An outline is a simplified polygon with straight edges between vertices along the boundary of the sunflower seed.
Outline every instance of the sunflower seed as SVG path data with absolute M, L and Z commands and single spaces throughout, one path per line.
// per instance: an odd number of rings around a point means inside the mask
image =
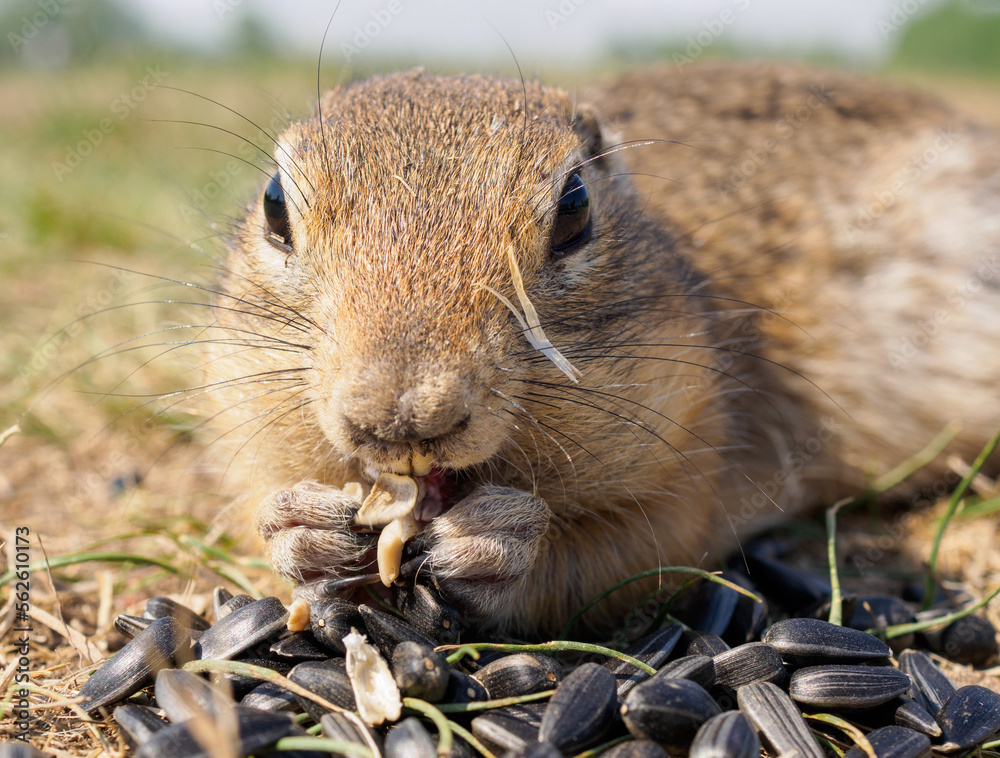
M 747 685 L 739 690 L 737 694 L 739 707 L 777 755 L 795 752 L 799 758 L 824 758 L 825 754 L 810 731 L 799 709 L 786 693 L 772 683 L 760 682 Z
M 907 692 L 910 687 L 910 680 L 905 674 L 892 668 L 831 664 L 803 668 L 796 671 L 790 679 L 788 691 L 791 698 L 797 702 L 820 707 L 854 709 L 868 708 L 883 704 Z
M 482 683 L 493 699 L 530 694 L 555 689 L 562 679 L 562 668 L 556 660 L 548 656 L 540 655 L 515 654 L 506 656 L 486 664 L 472 676 Z
M 472 719 L 471 725 L 473 734 L 487 745 L 490 750 L 497 754 L 522 749 L 527 744 L 537 742 L 539 727 L 546 707 L 545 703 L 530 703 L 520 705 L 494 709 Z
M 942 752 L 953 752 L 970 749 L 994 734 L 1000 727 L 1000 695 L 984 687 L 976 685 L 967 685 L 956 690 L 936 715 L 936 720 L 941 725 L 943 744 L 938 747 Z
M 867 735 L 867 739 L 874 751 L 877 758 L 930 758 L 931 752 L 931 744 L 929 738 L 925 735 L 900 726 L 886 726 L 871 732 Z M 865 758 L 869 754 L 859 746 L 856 745 L 846 752 L 843 758 Z
M 122 635 L 132 639 L 152 623 L 154 619 L 123 614 L 118 614 L 113 622 L 115 627 Z
M 831 594 L 830 584 L 825 578 L 800 569 L 792 568 L 766 554 L 763 543 L 757 543 L 748 547 L 745 553 L 746 565 L 750 578 L 758 589 L 773 603 L 790 614 L 800 614 L 828 600 Z
M 194 631 L 202 632 L 208 629 L 211 625 L 207 620 L 189 608 L 166 596 L 156 596 L 146 601 L 144 616 L 153 619 L 169 616 L 174 618 L 183 626 Z
M 399 587 L 396 597 L 397 604 L 405 619 L 420 632 L 432 638 L 439 644 L 457 644 L 463 626 L 461 616 L 455 608 L 445 601 L 437 591 L 423 584 L 418 584 L 411 587 Z
M 928 711 L 936 714 L 956 691 L 956 687 L 944 673 L 936 665 L 925 652 L 914 650 L 903 651 L 899 658 L 899 670 L 906 674 L 911 681 L 915 690 L 914 695 L 919 695 Z
M 288 617 L 288 612 L 277 597 L 269 597 L 252 603 L 232 612 L 206 630 L 198 641 L 199 659 L 230 659 L 280 632 L 284 627 Z
M 891 650 L 885 642 L 866 632 L 839 626 L 818 619 L 804 618 L 790 618 L 775 623 L 765 633 L 763 640 L 774 647 L 786 661 L 798 666 L 805 666 L 820 663 L 852 663 L 889 658 Z
M 299 660 L 324 660 L 330 657 L 330 651 L 319 645 L 312 634 L 307 632 L 299 632 L 290 634 L 276 641 L 270 645 L 269 651 L 273 654 L 280 657 Z
M 274 683 L 265 681 L 255 687 L 240 700 L 240 704 L 246 707 L 269 711 L 285 711 L 294 709 L 298 702 L 294 694 Z
M 700 727 L 690 747 L 689 758 L 756 758 L 760 753 L 760 744 L 758 736 L 745 715 L 737 711 L 728 711 L 712 717 Z
M 782 663 L 780 655 L 776 649 L 764 642 L 751 642 L 717 655 L 713 659 L 715 674 L 715 682 L 735 689 L 755 681 L 769 681 L 776 682 L 787 677 L 787 673 Z
M 116 706 L 112 714 L 114 720 L 135 746 L 143 743 L 150 739 L 154 733 L 169 725 L 155 713 L 154 709 L 143 706 L 128 704 Z
M 207 714 L 212 717 L 221 708 L 234 706 L 229 693 L 215 687 L 206 680 L 190 672 L 178 669 L 163 669 L 157 673 L 154 691 L 157 705 L 164 710 L 168 719 L 173 723 L 180 723 L 198 715 Z
M 637 739 L 633 739 L 622 743 L 601 754 L 602 758 L 667 758 L 667 753 L 661 746 L 651 740 Z
M 351 633 L 352 628 L 363 629 L 365 625 L 357 605 L 341 598 L 322 598 L 310 603 L 310 625 L 313 636 L 320 645 L 343 655 L 346 651 L 343 642 L 343 638 Z
M 419 631 L 408 622 L 394 615 L 364 605 L 358 607 L 366 629 L 369 642 L 377 647 L 386 658 L 391 658 L 393 651 L 400 642 L 407 641 L 417 642 L 432 648 L 437 644 L 433 639 Z
M 236 727 L 239 744 L 236 748 L 241 756 L 255 753 L 272 745 L 285 736 L 302 736 L 307 733 L 293 721 L 289 715 L 233 706 L 233 718 L 231 723 Z M 193 720 L 165 728 L 157 732 L 135 752 L 135 758 L 175 758 L 180 755 L 186 758 L 210 758 L 218 753 L 218 745 L 204 744 L 198 739 Z M 229 740 L 223 733 L 225 722 L 220 722 L 215 733 L 220 740 Z
M 538 741 L 551 743 L 564 752 L 576 751 L 596 744 L 608 729 L 614 720 L 617 699 L 614 676 L 609 670 L 598 664 L 585 663 L 570 674 L 562 681 L 548 704 L 539 729 Z
M 434 740 L 424 726 L 415 717 L 408 717 L 389 730 L 386 736 L 383 751 L 385 758 L 436 758 L 436 746 Z
M 88 679 L 79 692 L 83 699 L 79 706 L 86 712 L 91 712 L 102 706 L 117 702 L 133 694 L 150 682 L 157 671 L 174 666 L 176 661 L 182 661 L 191 657 L 190 631 L 184 628 L 172 617 L 158 618 L 130 641 Z
M 306 661 L 295 666 L 288 674 L 289 679 L 336 705 L 348 710 L 356 710 L 356 705 L 353 687 L 346 670 L 346 663 L 342 658 L 325 661 Z M 327 711 L 322 707 L 310 700 L 297 695 L 301 706 L 318 722 Z
M 697 632 L 690 630 L 685 630 L 678 644 L 678 648 L 683 650 L 685 655 L 705 655 L 712 658 L 731 649 L 727 643 L 716 635 Z
M 702 655 L 690 655 L 679 658 L 664 665 L 657 672 L 654 678 L 680 679 L 687 679 L 695 682 L 707 690 L 715 684 L 715 665 L 712 658 Z
M 490 699 L 490 695 L 482 683 L 470 676 L 453 668 L 449 672 L 447 688 L 442 702 L 455 703 L 462 703 L 486 701 Z
M 238 594 L 231 597 L 223 603 L 214 605 L 214 613 L 216 622 L 220 621 L 231 613 L 255 602 L 254 598 L 247 594 Z
M 631 734 L 639 739 L 650 739 L 672 751 L 683 750 L 690 744 L 700 726 L 710 718 L 722 711 L 705 689 L 688 679 L 667 679 L 656 677 L 638 685 L 630 692 L 621 708 L 621 714 L 625 724 Z
M 324 714 L 320 722 L 324 737 L 367 746 L 369 739 L 377 744 L 381 741 L 370 727 L 366 727 L 366 732 L 362 732 L 361 727 L 355 721 L 340 713 L 332 712 Z
M 682 634 L 683 628 L 678 624 L 673 624 L 644 637 L 631 644 L 624 652 L 654 668 L 661 666 L 671 654 Z M 648 674 L 629 663 L 618 659 L 612 659 L 604 664 L 615 676 L 618 698 L 624 698 L 635 685 L 649 678 Z
M 50 754 L 42 752 L 28 743 L 20 742 L 4 742 L 0 744 L 0 758 L 51 758 Z
M 977 616 L 969 615 L 956 620 L 945 627 L 940 636 L 940 652 L 946 657 L 955 662 L 977 666 L 983 665 L 997 654 L 998 649 L 996 631 L 988 620 Z

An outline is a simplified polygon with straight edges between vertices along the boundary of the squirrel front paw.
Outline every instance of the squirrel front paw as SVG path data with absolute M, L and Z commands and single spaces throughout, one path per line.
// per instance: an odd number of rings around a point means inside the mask
M 418 539 L 428 556 L 425 566 L 442 592 L 468 621 L 492 623 L 507 617 L 517 598 L 520 589 L 535 565 L 548 527 L 551 514 L 546 502 L 532 495 L 512 488 L 483 485 L 430 523 Z
M 360 571 L 371 561 L 369 553 L 375 548 L 378 535 L 352 530 L 352 521 L 361 505 L 360 493 L 307 481 L 301 482 L 290 489 L 275 492 L 261 502 L 255 511 L 255 524 L 265 544 L 267 556 L 276 572 L 298 585 L 313 585 L 326 579 Z

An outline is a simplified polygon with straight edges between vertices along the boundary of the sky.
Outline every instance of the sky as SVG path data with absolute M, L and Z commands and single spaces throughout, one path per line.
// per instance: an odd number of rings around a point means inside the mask
M 342 0 L 333 19 L 324 54 L 356 59 L 355 55 L 407 53 L 421 57 L 476 63 L 509 59 L 508 44 L 520 63 L 567 66 L 597 62 L 614 43 L 642 45 L 677 39 L 701 52 L 719 44 L 785 53 L 829 50 L 873 64 L 890 53 L 902 24 L 939 0 L 624 0 Z M 131 0 L 127 3 L 163 35 L 185 43 L 211 45 L 225 39 L 247 14 L 255 14 L 290 50 L 315 55 L 336 0 L 300 0 L 281 4 L 257 0 Z M 995 0 L 965 0 L 970 3 L 991 3 Z

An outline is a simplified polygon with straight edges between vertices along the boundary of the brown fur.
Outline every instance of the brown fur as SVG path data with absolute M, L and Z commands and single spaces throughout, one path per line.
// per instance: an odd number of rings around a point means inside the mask
M 584 602 L 630 573 L 671 563 L 715 566 L 716 557 L 778 514 L 860 490 L 869 476 L 901 462 L 954 418 L 967 424 L 955 450 L 971 455 L 1000 421 L 995 379 L 999 372 L 1000 141 L 921 95 L 843 74 L 776 66 L 709 65 L 681 71 L 647 69 L 573 98 L 555 88 L 492 77 L 436 77 L 417 71 L 350 84 L 323 97 L 322 116 L 290 127 L 276 152 L 292 222 L 293 250 L 269 243 L 261 210 L 252 207 L 229 256 L 219 323 L 235 341 L 207 363 L 214 381 L 233 382 L 215 396 L 219 427 L 230 432 L 230 476 L 241 491 L 265 494 L 256 519 L 280 572 L 315 589 L 315 581 L 364 564 L 370 541 L 344 528 L 357 501 L 339 488 L 385 469 L 408 473 L 412 454 L 420 451 L 467 482 L 468 498 L 430 523 L 425 539 L 444 587 L 472 617 L 521 633 L 550 633 Z M 577 170 L 591 195 L 592 240 L 561 260 L 551 259 L 548 240 L 561 187 Z M 577 386 L 529 345 L 498 293 L 517 303 L 506 254 L 510 245 L 548 338 L 583 373 Z M 613 623 L 647 588 L 621 591 L 590 617 L 597 628 Z M 614 150 L 619 140 L 680 140 Z M 881 203 L 868 222 L 858 214 Z M 922 340 L 924 321 L 937 327 Z

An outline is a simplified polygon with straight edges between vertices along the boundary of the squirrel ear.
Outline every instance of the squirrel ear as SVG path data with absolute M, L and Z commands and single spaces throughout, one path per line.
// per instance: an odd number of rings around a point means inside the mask
M 580 138 L 583 152 L 586 158 L 593 157 L 605 148 L 603 128 L 596 111 L 592 106 L 585 104 L 578 104 L 571 127 Z

